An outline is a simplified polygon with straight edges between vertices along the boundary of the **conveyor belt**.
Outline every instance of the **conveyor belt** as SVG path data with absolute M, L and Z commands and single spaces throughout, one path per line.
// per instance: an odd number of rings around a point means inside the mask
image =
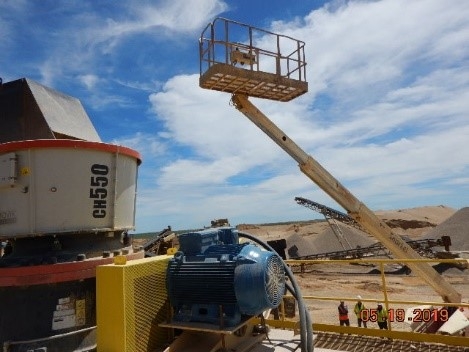
M 291 257 L 291 259 L 305 260 L 328 259 L 338 259 L 361 258 L 371 256 L 378 256 L 380 255 L 389 256 L 390 254 L 388 249 L 380 243 L 377 243 L 370 246 L 346 250 L 323 253 L 319 253 L 303 256 Z M 441 246 L 440 240 L 425 239 L 423 240 L 418 240 L 406 241 L 413 249 L 423 256 L 433 258 L 434 255 L 430 248 L 436 246 Z
M 145 252 L 145 257 L 152 257 L 158 254 L 159 252 L 159 248 L 164 239 L 172 233 L 170 225 L 155 236 L 155 238 L 148 241 L 143 245 L 143 248 Z
M 390 255 L 389 251 L 385 246 L 380 243 L 377 243 L 367 247 L 346 249 L 342 251 L 338 251 L 323 253 L 318 253 L 310 255 L 297 257 L 291 257 L 291 259 L 336 259 L 357 258 L 361 258 L 365 256 Z M 352 218 L 346 214 L 326 206 L 305 198 L 299 197 L 295 197 L 295 200 L 298 204 L 323 214 L 326 220 L 336 220 L 344 224 L 348 225 L 366 233 L 366 231 Z M 422 256 L 431 257 L 435 257 L 431 248 L 437 246 L 446 246 L 445 242 L 443 238 L 439 239 L 407 240 L 406 243 Z

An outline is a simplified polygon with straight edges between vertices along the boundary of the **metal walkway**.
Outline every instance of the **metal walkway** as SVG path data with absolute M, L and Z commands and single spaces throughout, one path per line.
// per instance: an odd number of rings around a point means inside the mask
M 392 340 L 384 338 L 333 333 L 318 332 L 314 334 L 314 351 L 317 352 L 465 352 L 469 351 L 468 347 L 446 345 L 434 343 L 417 342 L 411 341 L 394 339 Z M 300 341 L 298 335 L 293 336 L 291 331 L 275 329 L 269 332 L 269 337 L 253 348 L 250 352 L 291 352 L 300 350 Z
M 440 344 L 419 342 L 400 340 L 375 337 L 371 337 L 356 335 L 329 333 L 320 332 L 316 335 L 314 347 L 323 348 L 339 351 L 362 352 L 362 351 L 371 352 L 445 352 L 468 352 L 469 348 L 467 347 L 444 345 Z

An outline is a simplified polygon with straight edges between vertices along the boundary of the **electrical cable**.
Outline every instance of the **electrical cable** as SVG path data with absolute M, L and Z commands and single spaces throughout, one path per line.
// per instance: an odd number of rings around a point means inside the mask
M 301 352 L 314 352 L 313 341 L 312 321 L 303 299 L 298 285 L 296 281 L 292 272 L 286 263 L 281 258 L 286 274 L 293 286 L 292 288 L 287 282 L 286 287 L 292 294 L 298 302 L 298 306 L 300 318 L 300 326 L 301 348 Z M 260 245 L 264 248 L 270 251 L 275 253 L 275 251 L 270 245 L 263 241 L 248 233 L 238 231 L 239 236 L 253 241 Z

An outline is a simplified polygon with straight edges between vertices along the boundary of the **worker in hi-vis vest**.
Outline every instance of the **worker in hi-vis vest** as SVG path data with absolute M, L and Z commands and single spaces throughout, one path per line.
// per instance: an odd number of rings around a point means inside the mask
M 367 313 L 365 310 L 365 306 L 363 302 L 362 303 L 362 298 L 359 294 L 357 297 L 357 301 L 358 300 L 354 307 L 354 312 L 357 318 L 358 326 L 359 327 L 361 327 L 363 322 L 363 327 L 366 328 L 367 328 L 367 320 L 366 317 L 364 320 L 362 315 Z
M 387 313 L 388 315 L 386 308 L 385 309 L 381 303 L 378 303 L 377 308 L 377 322 L 380 329 L 388 329 L 387 322 Z

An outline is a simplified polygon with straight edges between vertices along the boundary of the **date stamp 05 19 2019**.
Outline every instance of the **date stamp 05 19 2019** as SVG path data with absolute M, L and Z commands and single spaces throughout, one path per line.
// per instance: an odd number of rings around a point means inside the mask
M 407 322 L 412 323 L 420 322 L 441 321 L 446 322 L 449 317 L 449 313 L 447 309 L 419 308 L 414 308 L 412 311 L 412 315 L 406 316 L 406 312 L 403 308 L 393 309 L 392 308 L 388 310 L 387 318 L 389 322 L 403 322 L 407 320 Z M 378 319 L 378 314 L 376 309 L 364 309 L 361 313 L 361 317 L 362 321 L 367 322 L 376 322 Z

